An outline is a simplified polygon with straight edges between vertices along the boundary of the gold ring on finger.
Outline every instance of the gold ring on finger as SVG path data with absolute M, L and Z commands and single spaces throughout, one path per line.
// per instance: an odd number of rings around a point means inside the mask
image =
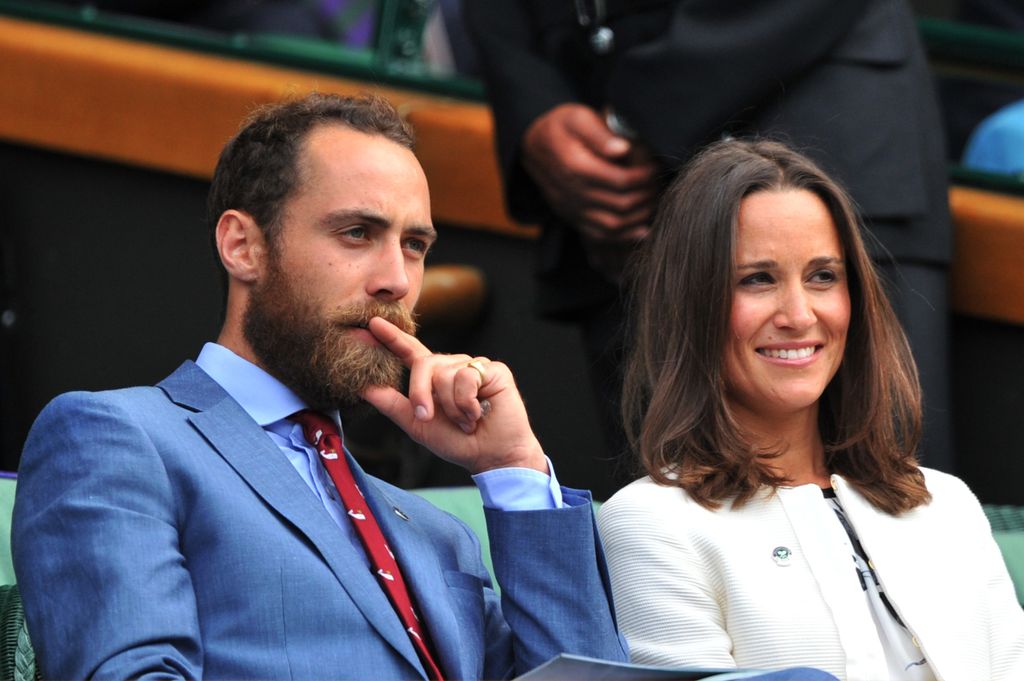
M 482 361 L 478 359 L 470 360 L 466 365 L 466 367 L 471 368 L 477 371 L 479 375 L 482 383 L 486 380 L 486 371 L 484 365 Z

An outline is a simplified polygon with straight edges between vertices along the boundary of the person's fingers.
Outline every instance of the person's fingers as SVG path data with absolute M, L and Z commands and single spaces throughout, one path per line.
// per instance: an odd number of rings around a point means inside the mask
M 432 355 L 431 351 L 414 336 L 403 331 L 395 325 L 380 317 L 374 317 L 369 320 L 368 329 L 375 338 L 385 347 L 400 359 L 404 365 L 410 368 L 417 359 Z
M 620 233 L 618 236 L 623 242 L 639 242 L 646 238 L 650 234 L 651 230 L 650 226 L 645 224 L 631 228 Z
M 627 235 L 640 228 L 648 229 L 653 217 L 653 210 L 639 210 L 632 214 L 624 216 L 620 216 L 599 210 L 589 210 L 582 213 L 575 224 L 582 233 L 596 240 L 602 241 L 609 240 L 615 241 L 628 240 Z
M 455 407 L 463 419 L 459 426 L 467 433 L 475 431 L 476 424 L 484 415 L 480 392 L 487 380 L 490 361 L 485 358 L 478 357 L 469 362 L 464 366 L 458 369 L 454 376 L 453 389 L 453 400 Z
M 474 404 L 479 390 L 483 383 L 481 369 L 472 366 L 483 367 L 481 361 L 464 355 L 439 356 L 431 372 L 431 376 L 435 406 L 443 413 L 446 418 L 455 423 L 465 432 L 472 432 L 474 423 L 479 416 L 479 406 Z
M 587 148 L 578 143 L 569 147 L 557 161 L 549 161 L 538 166 L 527 166 L 531 174 L 546 181 L 556 182 L 559 187 L 574 188 L 578 193 L 590 189 L 602 189 L 614 192 L 625 192 L 639 190 L 658 191 L 658 168 L 654 166 L 641 166 L 623 165 L 611 160 L 595 155 Z
M 551 110 L 539 117 L 527 130 L 522 139 L 522 160 L 527 171 L 542 186 L 552 183 L 563 185 L 601 186 L 616 190 L 628 189 L 652 182 L 658 169 L 648 156 L 627 140 L 613 134 L 594 110 L 582 105 L 562 105 Z
M 416 419 L 413 403 L 391 386 L 371 385 L 364 389 L 361 395 L 363 399 L 405 431 L 408 432 Z
M 590 173 L 583 174 L 581 178 L 590 186 L 616 192 L 625 192 L 643 190 L 656 192 L 659 187 L 658 180 L 660 168 L 654 164 L 634 165 L 626 165 L 602 160 L 600 165 L 596 164 Z
M 602 117 L 594 110 L 588 107 L 575 107 L 568 112 L 564 119 L 564 123 L 569 132 L 573 135 L 593 153 L 607 159 L 616 159 L 623 158 L 631 152 L 633 145 L 629 140 L 616 134 L 610 130 Z
M 652 215 L 656 206 L 656 189 L 652 187 L 624 192 L 617 192 L 601 189 L 592 189 L 587 194 L 587 204 L 585 208 L 601 210 L 620 217 L 632 220 L 641 219 L 649 220 L 649 218 L 636 218 L 638 214 Z
M 410 408 L 417 419 L 428 420 L 433 417 L 433 407 L 431 379 L 429 371 L 417 366 L 426 362 L 433 356 L 429 349 L 413 336 L 403 331 L 393 324 L 380 317 L 373 317 L 368 324 L 368 329 L 381 344 L 400 359 L 404 365 L 410 369 L 408 400 L 411 404 Z

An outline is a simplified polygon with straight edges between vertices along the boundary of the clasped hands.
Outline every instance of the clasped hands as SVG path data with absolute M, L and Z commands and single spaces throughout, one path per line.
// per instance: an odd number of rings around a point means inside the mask
M 368 328 L 376 339 L 403 362 L 410 371 L 408 395 L 388 386 L 370 386 L 363 391 L 361 397 L 405 431 L 408 435 L 443 459 L 461 466 L 474 474 L 497 468 L 516 466 L 548 472 L 546 458 L 530 425 L 524 404 L 509 368 L 504 363 L 463 355 L 434 354 L 416 338 L 383 319 L 376 317 L 370 320 Z
M 525 132 L 522 141 L 522 165 L 535 182 L 553 211 L 581 232 L 586 239 L 596 242 L 636 242 L 646 235 L 654 215 L 660 168 L 646 148 L 611 131 L 599 113 L 584 104 L 566 103 L 555 107 L 535 119 Z

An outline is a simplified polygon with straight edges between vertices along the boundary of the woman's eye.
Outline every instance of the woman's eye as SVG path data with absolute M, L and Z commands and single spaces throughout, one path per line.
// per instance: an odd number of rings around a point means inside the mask
M 811 274 L 811 281 L 817 283 L 830 283 L 835 281 L 839 278 L 836 273 L 830 270 L 821 270 Z
M 740 286 L 753 286 L 773 283 L 773 278 L 767 272 L 758 272 L 749 275 L 740 280 Z

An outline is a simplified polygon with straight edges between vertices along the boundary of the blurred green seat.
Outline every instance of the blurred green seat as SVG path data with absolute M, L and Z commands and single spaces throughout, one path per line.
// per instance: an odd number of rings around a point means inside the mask
M 1008 505 L 982 505 L 992 528 L 994 538 L 999 546 L 1016 590 L 1018 602 L 1024 605 L 1024 507 Z
M 9 584 L 14 584 L 16 580 L 13 568 L 10 545 L 11 525 L 11 520 L 16 488 L 16 479 L 13 474 L 0 472 L 0 585 Z
M 25 622 L 21 600 L 12 564 L 10 544 L 11 516 L 15 497 L 16 479 L 13 474 L 0 473 L 0 681 L 32 681 L 40 678 Z

